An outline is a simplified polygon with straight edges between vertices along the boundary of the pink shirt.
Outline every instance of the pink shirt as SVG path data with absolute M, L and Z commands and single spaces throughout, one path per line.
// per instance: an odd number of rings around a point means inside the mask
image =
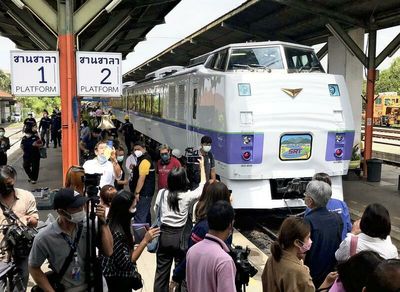
M 188 250 L 186 258 L 187 259 L 186 268 L 186 279 L 189 292 L 201 292 L 205 291 L 210 292 L 236 292 L 235 281 L 236 267 L 231 257 L 228 253 L 229 249 L 223 241 L 213 235 L 207 234 L 206 235 L 205 239 L 194 245 Z

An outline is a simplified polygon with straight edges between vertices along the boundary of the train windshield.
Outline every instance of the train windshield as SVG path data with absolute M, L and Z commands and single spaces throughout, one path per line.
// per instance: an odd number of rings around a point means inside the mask
M 279 47 L 260 47 L 258 48 L 244 48 L 232 49 L 228 66 L 227 70 L 244 69 L 248 69 L 250 70 L 258 68 L 263 69 L 284 69 L 284 67 Z
M 289 47 L 285 47 L 285 53 L 288 66 L 288 72 L 290 73 L 311 72 L 315 71 L 324 72 L 324 70 L 315 54 L 312 50 L 307 50 L 296 48 Z

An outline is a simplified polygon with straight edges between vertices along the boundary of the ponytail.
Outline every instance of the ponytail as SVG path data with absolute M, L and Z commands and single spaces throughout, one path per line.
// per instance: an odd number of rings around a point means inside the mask
M 271 246 L 270 250 L 272 255 L 275 260 L 275 261 L 279 262 L 282 256 L 282 250 L 281 246 L 280 246 L 278 241 L 274 241 Z
M 180 211 L 179 208 L 179 201 L 181 200 L 178 196 L 178 192 L 174 191 L 169 191 L 167 198 L 168 205 L 170 209 L 177 213 Z

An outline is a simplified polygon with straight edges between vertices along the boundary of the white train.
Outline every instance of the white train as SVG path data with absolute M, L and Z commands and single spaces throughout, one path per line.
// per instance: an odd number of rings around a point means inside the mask
M 160 143 L 165 143 L 182 150 L 189 146 L 199 146 L 201 137 L 207 135 L 213 138 L 212 150 L 216 159 L 216 171 L 220 178 L 233 192 L 234 208 L 253 209 L 268 209 L 304 206 L 302 188 L 316 172 L 327 172 L 333 179 L 333 197 L 343 199 L 342 175 L 346 174 L 352 153 L 354 134 L 354 123 L 346 85 L 342 76 L 325 74 L 312 48 L 284 42 L 259 42 L 251 43 L 232 44 L 191 60 L 190 66 L 186 68 L 176 66 L 164 68 L 147 75 L 145 80 L 126 88 L 123 99 L 114 99 L 111 103 L 118 118 L 122 120 L 127 112 L 137 131 Z

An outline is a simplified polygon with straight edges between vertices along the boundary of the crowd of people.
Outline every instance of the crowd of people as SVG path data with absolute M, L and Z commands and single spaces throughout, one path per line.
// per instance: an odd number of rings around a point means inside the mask
M 81 166 L 71 166 L 66 175 L 64 186 L 54 195 L 53 208 L 58 215 L 57 219 L 39 231 L 33 241 L 30 253 L 16 257 L 12 246 L 8 251 L 8 260 L 14 259 L 23 287 L 0 280 L 0 287 L 10 286 L 12 291 L 25 291 L 30 273 L 36 284 L 32 291 L 95 291 L 98 284 L 110 291 L 124 292 L 142 288 L 142 279 L 136 263 L 146 248 L 157 256 L 153 287 L 155 292 L 180 291 L 198 292 L 237 291 L 237 264 L 230 255 L 233 238 L 234 211 L 231 203 L 234 195 L 225 184 L 217 180 L 211 137 L 203 136 L 200 143 L 198 161 L 188 162 L 178 149 L 171 149 L 167 144 L 159 145 L 157 153 L 135 133 L 132 123 L 127 116 L 119 127 L 104 129 L 94 128 L 85 120 L 81 123 L 80 146 L 83 159 Z M 393 292 L 400 290 L 400 263 L 397 250 L 390 238 L 391 224 L 389 212 L 383 205 L 376 203 L 367 206 L 360 220 L 351 222 L 347 205 L 342 201 L 333 198 L 330 177 L 323 173 L 317 173 L 306 187 L 304 198 L 307 209 L 303 216 L 290 216 L 283 221 L 276 241 L 272 243 L 269 257 L 261 274 L 263 291 L 279 292 L 294 291 L 371 292 Z M 14 212 L 25 226 L 36 227 L 39 219 L 35 199 L 31 193 L 14 187 L 17 179 L 16 171 L 10 166 L 4 165 L 0 167 L 0 219 L 9 223 L 8 212 Z M 36 183 L 40 158 L 39 148 L 49 147 L 49 138 L 54 123 L 45 110 L 37 131 L 36 121 L 29 117 L 24 128 L 26 135 L 21 143 L 24 151 L 23 164 L 31 182 Z M 198 181 L 193 184 L 188 174 L 191 164 L 198 166 Z M 101 125 L 101 115 L 97 108 L 90 114 Z M 98 200 L 88 194 L 94 185 Z M 47 261 L 52 272 L 44 272 L 43 264 Z M 95 250 L 96 261 L 92 261 L 91 247 Z M 55 146 L 59 145 L 59 138 L 52 138 Z M 0 127 L 0 142 L 4 136 Z M 91 217 L 89 205 L 94 209 Z

